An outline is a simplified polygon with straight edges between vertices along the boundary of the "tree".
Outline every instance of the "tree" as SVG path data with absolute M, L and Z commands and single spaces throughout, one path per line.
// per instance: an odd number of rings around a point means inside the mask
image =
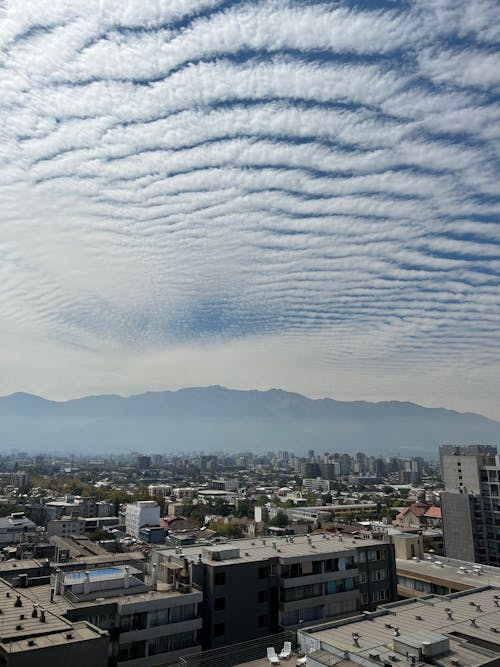
M 270 520 L 269 525 L 279 527 L 285 527 L 289 524 L 289 520 L 287 516 L 284 512 L 278 511 L 278 512 L 274 518 Z
M 237 538 L 241 538 L 243 534 L 242 526 L 238 524 L 232 524 L 230 523 L 226 524 L 222 522 L 209 522 L 209 528 L 216 531 L 218 533 L 227 537 Z

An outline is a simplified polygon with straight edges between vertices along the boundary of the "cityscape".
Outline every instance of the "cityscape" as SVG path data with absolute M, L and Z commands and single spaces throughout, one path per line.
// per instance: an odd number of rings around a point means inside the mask
M 379 640 L 366 645 L 364 625 L 389 614 L 394 641 L 383 661 L 398 660 L 418 664 L 447 658 L 443 665 L 465 654 L 477 664 L 497 664 L 499 644 L 487 629 L 488 641 L 477 637 L 485 618 L 490 626 L 498 617 L 500 581 L 500 456 L 491 445 L 441 445 L 438 460 L 373 456 L 366 453 L 317 453 L 310 449 L 302 458 L 284 450 L 257 455 L 250 452 L 190 455 L 140 454 L 91 458 L 84 456 L 57 457 L 16 452 L 1 457 L 0 584 L 4 592 L 1 657 L 6 665 L 31 664 L 34 650 L 50 665 L 69 659 L 79 665 L 232 665 L 293 659 L 323 666 L 335 663 L 339 648 L 353 665 L 377 664 L 381 661 Z M 427 608 L 445 605 L 446 628 L 439 633 L 417 632 L 408 618 L 410 604 L 414 620 Z M 474 606 L 464 630 L 463 605 Z M 279 643 L 277 656 L 265 652 Z M 346 649 L 342 632 L 352 637 Z
M 500 1 L 494 0 L 0 0 L 0 667 L 500 667 Z

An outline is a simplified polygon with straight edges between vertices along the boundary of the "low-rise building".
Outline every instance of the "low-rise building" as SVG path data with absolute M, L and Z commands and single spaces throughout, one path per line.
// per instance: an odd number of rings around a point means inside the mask
M 69 664 L 73 667 L 107 667 L 109 638 L 108 633 L 100 630 L 86 621 L 72 622 L 61 615 L 49 605 L 34 605 L 32 600 L 21 590 L 13 589 L 11 585 L 0 579 L 1 619 L 0 664 L 4 667 L 29 667 L 33 665 L 40 667 L 63 667 Z
M 301 648 L 307 655 L 307 667 L 320 667 L 338 665 L 345 667 L 393 667 L 397 665 L 420 667 L 431 665 L 435 667 L 498 667 L 500 663 L 500 589 L 490 586 L 449 596 L 428 595 L 422 598 L 385 605 L 374 612 L 299 631 L 298 638 Z
M 84 519 L 78 517 L 64 516 L 59 519 L 55 519 L 47 521 L 47 536 L 49 537 L 53 536 L 66 537 L 71 537 L 75 535 L 82 535 L 85 531 L 85 523 Z
M 8 515 L 10 516 L 0 518 L 0 545 L 7 545 L 16 544 L 24 542 L 30 542 L 35 543 L 41 540 L 41 529 L 32 521 L 25 516 L 24 512 L 18 512 Z
M 500 588 L 500 568 L 492 566 L 484 566 L 477 564 L 427 554 L 421 558 L 406 559 L 396 558 L 398 589 L 398 596 L 405 598 L 419 597 L 431 594 L 443 595 L 483 587 L 487 585 L 493 585 Z

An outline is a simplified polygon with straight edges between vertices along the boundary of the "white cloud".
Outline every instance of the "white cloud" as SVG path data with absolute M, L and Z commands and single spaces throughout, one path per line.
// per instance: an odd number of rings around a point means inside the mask
M 0 29 L 0 131 L 1 267 L 2 348 L 0 392 L 21 389 L 59 397 L 99 391 L 135 392 L 142 389 L 218 383 L 238 387 L 279 386 L 317 396 L 330 394 L 340 398 L 401 398 L 484 411 L 500 418 L 491 398 L 498 389 L 499 306 L 498 199 L 499 106 L 491 88 L 499 84 L 497 58 L 492 49 L 499 6 L 491 2 L 465 3 L 440 0 L 371 11 L 350 3 L 244 2 L 229 5 L 215 0 L 147 3 L 91 0 L 87 5 L 42 0 L 27 3 L 5 2 Z

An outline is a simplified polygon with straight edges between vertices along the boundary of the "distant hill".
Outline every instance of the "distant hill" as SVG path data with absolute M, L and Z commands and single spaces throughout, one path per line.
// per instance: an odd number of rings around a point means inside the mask
M 30 394 L 18 393 L 0 398 L 0 447 L 4 452 L 14 448 L 29 451 L 62 451 L 88 453 L 111 453 L 137 451 L 165 453 L 186 451 L 247 451 L 260 452 L 284 449 L 301 454 L 311 448 L 319 451 L 364 451 L 368 453 L 437 456 L 437 445 L 444 443 L 500 443 L 500 423 L 472 413 L 462 413 L 440 408 L 426 408 L 412 403 L 395 401 L 375 403 L 360 401 L 346 402 L 329 399 L 311 399 L 298 394 L 274 389 L 267 391 L 240 391 L 213 386 L 142 394 L 125 398 L 115 395 L 92 396 L 61 402 L 50 401 Z

